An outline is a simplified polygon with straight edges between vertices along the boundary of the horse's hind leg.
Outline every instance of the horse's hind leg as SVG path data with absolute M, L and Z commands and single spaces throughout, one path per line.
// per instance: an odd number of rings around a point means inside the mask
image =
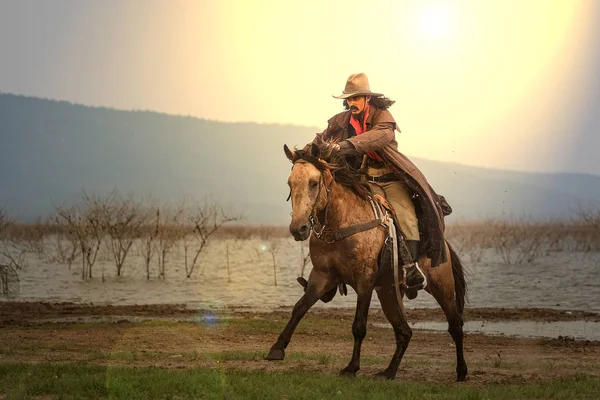
M 354 344 L 352 358 L 347 367 L 340 371 L 340 375 L 355 376 L 356 372 L 360 369 L 360 355 L 363 338 L 366 336 L 368 311 L 369 310 L 373 289 L 371 287 L 364 289 L 357 289 L 357 306 L 354 321 L 352 327 L 352 331 L 354 339 Z
M 448 331 L 455 343 L 456 348 L 457 364 L 456 369 L 457 377 L 457 381 L 465 381 L 468 369 L 464 358 L 463 347 L 464 336 L 463 327 L 463 322 L 462 315 L 456 313 L 451 316 L 446 315 L 449 323 Z
M 455 343 L 456 348 L 457 366 L 456 364 L 457 381 L 465 381 L 468 369 L 463 352 L 463 342 L 464 338 L 462 310 L 457 301 L 457 296 L 464 296 L 460 292 L 455 294 L 455 286 L 454 281 L 451 276 L 439 276 L 432 279 L 428 276 L 429 281 L 428 290 L 433 296 L 439 304 L 444 312 L 448 323 L 448 331 Z M 443 273 L 452 274 L 448 264 L 446 272 L 442 272 L 441 268 L 445 268 L 446 266 L 436 267 L 436 273 Z
M 295 305 L 292 312 L 292 316 L 278 338 L 274 345 L 270 348 L 269 352 L 265 357 L 266 360 L 283 360 L 285 356 L 285 349 L 289 344 L 292 335 L 298 324 L 306 313 L 320 298 L 324 293 L 334 287 L 335 289 L 335 282 L 331 282 L 328 278 L 326 274 L 317 272 L 314 268 L 310 274 L 307 288 L 305 293 Z
M 377 294 L 380 301 L 383 312 L 390 323 L 393 327 L 396 341 L 396 349 L 388 367 L 384 370 L 376 374 L 377 377 L 382 377 L 388 379 L 394 379 L 403 356 L 407 348 L 412 336 L 412 330 L 408 324 L 406 318 L 404 311 L 403 304 L 399 304 L 396 295 L 395 290 L 393 286 L 389 286 L 377 290 Z

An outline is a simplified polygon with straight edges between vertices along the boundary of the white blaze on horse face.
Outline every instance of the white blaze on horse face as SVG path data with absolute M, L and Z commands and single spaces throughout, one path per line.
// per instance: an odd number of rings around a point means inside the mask
M 310 228 L 309 218 L 313 210 L 319 210 L 321 201 L 316 201 L 319 194 L 319 186 L 322 184 L 321 173 L 316 167 L 309 163 L 303 162 L 296 162 L 289 177 L 288 182 L 290 189 L 292 205 L 292 220 L 290 224 L 290 232 L 296 236 L 295 233 L 299 232 L 304 225 Z M 308 235 L 302 238 L 305 239 Z

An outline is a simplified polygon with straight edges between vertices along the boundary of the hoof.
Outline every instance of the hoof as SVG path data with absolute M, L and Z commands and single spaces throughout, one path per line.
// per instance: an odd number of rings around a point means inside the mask
M 355 377 L 357 371 L 347 367 L 342 370 L 341 370 L 339 374 L 340 376 L 351 377 Z
M 276 360 L 283 360 L 285 356 L 285 352 L 283 349 L 275 348 L 271 348 L 269 352 L 263 359 L 271 361 Z
M 457 382 L 462 382 L 466 381 L 467 371 L 466 365 L 463 370 L 462 368 L 457 368 Z
M 389 380 L 391 380 L 395 379 L 395 374 L 393 374 L 390 372 L 386 370 L 378 372 L 374 376 L 374 378 Z

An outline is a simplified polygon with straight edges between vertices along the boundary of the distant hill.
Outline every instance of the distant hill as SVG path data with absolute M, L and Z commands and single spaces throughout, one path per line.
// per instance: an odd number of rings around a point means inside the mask
M 90 107 L 63 102 L 0 93 L 0 206 L 16 217 L 24 220 L 51 213 L 54 204 L 77 200 L 83 189 L 100 194 L 114 189 L 141 198 L 151 195 L 163 201 L 176 202 L 185 197 L 201 200 L 209 198 L 235 210 L 244 211 L 247 223 L 284 224 L 289 221 L 290 204 L 285 202 L 287 191 L 286 181 L 291 167 L 282 150 L 283 144 L 302 146 L 313 138 L 318 128 L 283 125 L 266 125 L 250 123 L 227 123 L 146 111 L 127 111 Z M 487 169 L 414 158 L 414 162 L 421 168 L 436 191 L 446 196 L 454 210 L 451 220 L 517 216 L 529 216 L 535 218 L 571 218 L 579 202 L 600 201 L 600 177 L 580 174 L 537 174 Z

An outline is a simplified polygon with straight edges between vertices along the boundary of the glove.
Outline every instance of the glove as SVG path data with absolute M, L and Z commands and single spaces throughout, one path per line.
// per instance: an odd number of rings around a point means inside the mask
M 341 151 L 354 150 L 355 148 L 353 144 L 347 140 L 343 140 L 337 144 L 339 150 Z
M 338 143 L 333 143 L 331 146 L 333 151 L 338 152 L 336 151 L 341 151 L 354 150 L 354 146 L 349 141 L 345 140 L 342 141 Z

